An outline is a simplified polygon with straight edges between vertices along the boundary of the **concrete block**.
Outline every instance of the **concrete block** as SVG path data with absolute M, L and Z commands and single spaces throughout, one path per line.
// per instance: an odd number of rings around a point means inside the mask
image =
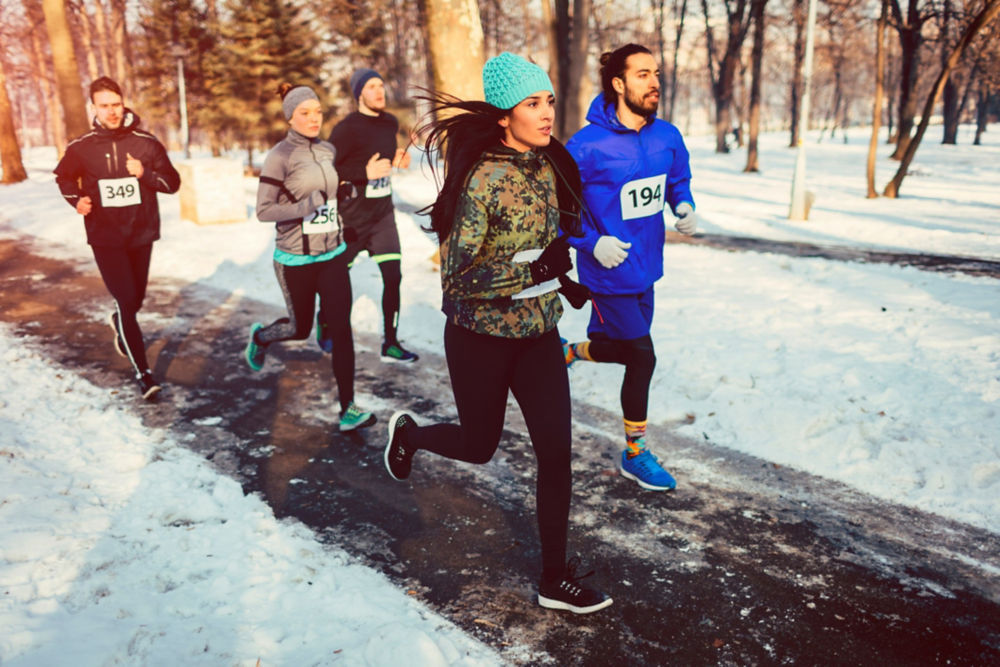
M 181 218 L 200 224 L 211 224 L 244 221 L 247 217 L 243 179 L 243 165 L 237 160 L 220 158 L 186 159 L 175 164 L 181 178 L 181 186 L 179 191 Z

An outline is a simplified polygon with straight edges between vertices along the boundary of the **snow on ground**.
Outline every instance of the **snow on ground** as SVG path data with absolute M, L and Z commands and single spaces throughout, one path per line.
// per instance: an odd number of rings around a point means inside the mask
M 496 657 L 342 554 L 319 546 L 302 525 L 275 521 L 267 506 L 206 466 L 163 433 L 149 432 L 124 404 L 41 359 L 32 344 L 2 331 L 0 344 L 7 375 L 0 380 L 0 484 L 5 490 L 0 506 L 0 628 L 0 661 L 9 665 L 58 663 L 71 650 L 76 664 L 159 663 L 169 655 L 193 664 L 312 664 L 337 655 L 352 663 L 493 662 Z M 869 493 L 1000 533 L 1000 281 L 904 268 L 668 245 L 653 331 L 659 360 L 650 397 L 650 443 L 670 466 L 669 430 L 847 483 Z M 982 147 L 972 147 L 966 127 L 957 146 L 936 145 L 933 127 L 896 199 L 865 199 L 866 132 L 852 132 L 848 141 L 807 142 L 809 187 L 818 196 L 808 222 L 786 220 L 794 154 L 783 134 L 762 137 L 760 174 L 743 174 L 744 152 L 716 156 L 711 138 L 688 138 L 702 232 L 878 249 L 1000 259 L 1000 142 L 993 127 Z M 271 268 L 273 227 L 253 221 L 202 227 L 180 219 L 178 197 L 161 197 L 165 231 L 153 254 L 152 277 L 185 280 L 283 305 Z M 428 258 L 436 247 L 410 212 L 433 199 L 434 186 L 417 162 L 395 180 L 404 275 L 400 336 L 417 351 L 442 353 L 439 276 Z M 31 181 L 0 189 L 0 234 L 33 234 L 47 255 L 89 259 L 80 219 L 59 197 L 51 176 L 52 151 L 30 151 Z M 622 370 L 580 362 L 570 373 L 574 400 L 615 409 Z M 375 264 L 362 258 L 353 270 L 355 328 L 379 333 L 380 282 Z M 584 338 L 588 312 L 568 310 L 559 328 L 568 339 Z M 879 146 L 878 188 L 895 174 L 886 146 Z M 252 208 L 255 183 L 246 181 L 247 205 Z

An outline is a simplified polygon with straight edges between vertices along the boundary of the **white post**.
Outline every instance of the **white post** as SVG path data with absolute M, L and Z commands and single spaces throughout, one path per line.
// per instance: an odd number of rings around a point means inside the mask
M 809 126 L 808 120 L 810 108 L 811 81 L 813 66 L 814 30 L 817 7 L 817 0 L 809 0 L 807 24 L 806 43 L 804 58 L 804 88 L 800 107 L 797 152 L 792 184 L 790 208 L 788 218 L 794 220 L 806 220 L 808 216 L 809 203 L 807 202 L 808 194 L 806 188 L 806 163 L 805 144 L 804 140 Z
M 182 44 L 176 43 L 172 45 L 172 54 L 176 57 L 179 98 L 180 132 L 180 138 L 184 151 L 184 155 L 186 159 L 190 159 L 189 132 L 186 103 L 186 89 L 183 62 L 186 51 Z

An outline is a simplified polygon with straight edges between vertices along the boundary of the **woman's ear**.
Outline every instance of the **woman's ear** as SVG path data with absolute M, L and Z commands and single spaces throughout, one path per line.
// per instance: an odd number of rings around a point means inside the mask
M 510 119 L 509 120 L 509 115 L 504 116 L 498 120 L 498 125 L 502 127 L 502 128 L 506 128 L 509 127 Z

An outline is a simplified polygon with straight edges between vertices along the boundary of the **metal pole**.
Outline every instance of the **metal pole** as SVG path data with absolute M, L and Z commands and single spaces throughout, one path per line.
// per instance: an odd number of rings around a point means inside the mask
M 183 146 L 185 158 L 190 159 L 189 133 L 186 104 L 186 92 L 185 81 L 182 57 L 177 57 L 177 65 L 179 88 L 180 130 L 181 138 L 181 142 Z
M 806 188 L 806 157 L 804 140 L 809 126 L 808 119 L 810 108 L 811 83 L 813 66 L 814 30 L 817 7 L 817 0 L 809 0 L 808 11 L 806 41 L 804 60 L 804 88 L 800 107 L 796 162 L 793 176 L 790 208 L 788 218 L 794 220 L 806 220 L 808 216 L 809 203 L 807 202 L 808 194 Z

